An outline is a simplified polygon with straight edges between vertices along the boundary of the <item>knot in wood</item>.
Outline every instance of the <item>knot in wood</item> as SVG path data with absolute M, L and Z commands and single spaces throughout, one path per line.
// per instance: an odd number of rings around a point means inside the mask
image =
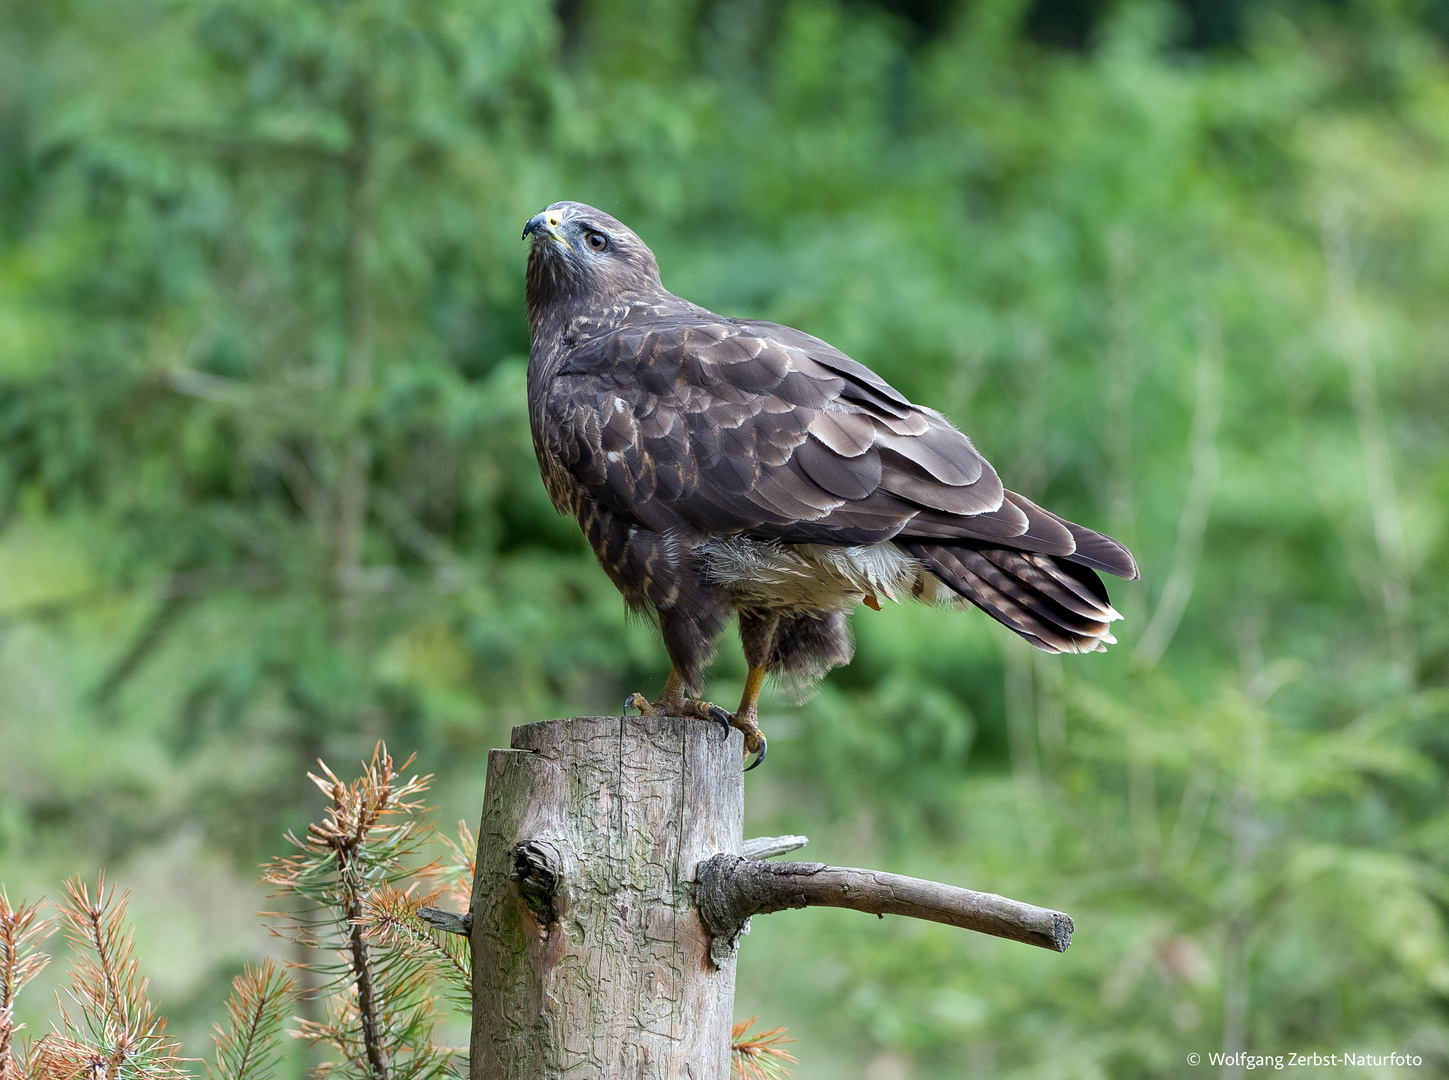
M 564 886 L 564 859 L 558 847 L 551 841 L 543 838 L 518 842 L 511 848 L 511 868 L 507 877 L 517 885 L 519 893 L 529 910 L 543 927 L 559 921 L 566 907 L 566 890 Z
M 826 864 L 786 862 L 768 863 L 722 852 L 699 864 L 696 873 L 695 902 L 702 920 L 712 935 L 711 957 L 717 965 L 734 953 L 752 915 L 808 906 L 810 901 L 800 884 L 802 878 L 807 878 L 827 869 Z

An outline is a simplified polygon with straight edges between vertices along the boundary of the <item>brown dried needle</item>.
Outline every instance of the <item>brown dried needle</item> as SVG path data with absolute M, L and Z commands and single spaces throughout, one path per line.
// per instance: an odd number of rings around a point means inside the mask
M 14 1021 L 15 1002 L 19 992 L 45 968 L 51 958 L 38 948 L 56 929 L 55 918 L 41 918 L 41 904 L 12 906 L 4 887 L 0 885 L 0 1080 L 19 1080 L 30 1073 L 27 1055 L 18 1053 L 13 1041 L 20 1028 Z
M 77 879 L 65 883 L 66 899 L 58 905 L 64 926 L 76 952 L 70 963 L 70 996 L 80 1009 L 81 1017 L 75 1020 L 62 1007 L 60 1027 L 43 1038 L 34 1049 L 40 1075 L 63 1080 L 80 1076 L 110 1079 L 122 1075 L 135 1080 L 173 1080 L 186 1075 L 179 1067 L 180 1042 L 164 1035 L 165 1019 L 157 1015 L 147 996 L 147 981 L 140 978 L 131 933 L 125 921 L 126 898 L 107 888 L 102 876 L 93 900 L 87 887 Z
M 732 1031 L 732 1080 L 784 1080 L 792 1074 L 785 1063 L 798 1063 L 794 1056 L 780 1048 L 779 1044 L 794 1041 L 786 1037 L 787 1027 L 778 1027 L 746 1036 L 756 1020 L 755 1016 L 734 1024 Z

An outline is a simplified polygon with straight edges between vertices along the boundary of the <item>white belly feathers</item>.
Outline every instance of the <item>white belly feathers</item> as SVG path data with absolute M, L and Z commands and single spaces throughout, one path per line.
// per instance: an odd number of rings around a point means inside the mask
M 785 613 L 826 610 L 846 610 L 863 600 L 875 607 L 881 597 L 895 602 L 903 596 L 930 602 L 950 592 L 916 561 L 887 541 L 867 546 L 841 547 L 810 544 L 790 544 L 733 536 L 710 539 L 699 549 L 706 557 L 710 579 L 726 590 L 737 607 Z

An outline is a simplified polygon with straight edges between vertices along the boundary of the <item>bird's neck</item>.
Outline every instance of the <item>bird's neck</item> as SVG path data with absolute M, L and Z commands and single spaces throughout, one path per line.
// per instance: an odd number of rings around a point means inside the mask
M 624 324 L 631 311 L 666 310 L 691 306 L 662 287 L 656 274 L 633 272 L 598 281 L 582 280 L 569 274 L 561 260 L 546 255 L 537 247 L 530 254 L 527 266 L 525 298 L 531 333 L 535 340 L 564 332 L 570 326 L 583 321 L 605 328 Z
M 573 296 L 539 305 L 530 298 L 528 308 L 531 336 L 535 342 L 557 340 L 561 335 L 570 338 L 593 337 L 619 329 L 641 318 L 645 319 L 675 311 L 693 310 L 695 306 L 661 289 L 648 291 L 624 291 L 607 297 Z
M 557 321 L 560 313 L 576 306 L 578 300 L 568 278 L 557 259 L 546 258 L 536 245 L 528 257 L 525 294 L 527 314 L 532 335 L 536 340 L 547 324 Z

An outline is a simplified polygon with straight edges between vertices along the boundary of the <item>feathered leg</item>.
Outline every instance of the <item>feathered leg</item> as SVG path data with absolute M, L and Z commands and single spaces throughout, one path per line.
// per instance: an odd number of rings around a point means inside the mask
M 814 611 L 782 618 L 774 637 L 768 666 L 771 674 L 780 675 L 802 687 L 814 682 L 831 670 L 850 662 L 853 655 L 853 643 L 847 617 L 839 611 Z
M 701 627 L 667 617 L 674 612 L 661 612 L 661 627 L 674 664 L 659 698 L 651 703 L 643 694 L 633 693 L 624 701 L 625 709 L 634 708 L 644 715 L 665 715 L 714 720 L 725 726 L 739 728 L 743 734 L 746 751 L 757 756 L 746 771 L 759 765 L 767 754 L 767 742 L 758 725 L 758 699 L 770 665 L 781 666 L 775 649 L 782 621 L 777 614 L 741 612 L 739 616 L 741 639 L 749 670 L 739 708 L 733 715 L 711 703 L 688 696 L 698 677 L 689 674 L 702 668 L 700 644 L 713 645 L 708 633 L 712 626 Z

